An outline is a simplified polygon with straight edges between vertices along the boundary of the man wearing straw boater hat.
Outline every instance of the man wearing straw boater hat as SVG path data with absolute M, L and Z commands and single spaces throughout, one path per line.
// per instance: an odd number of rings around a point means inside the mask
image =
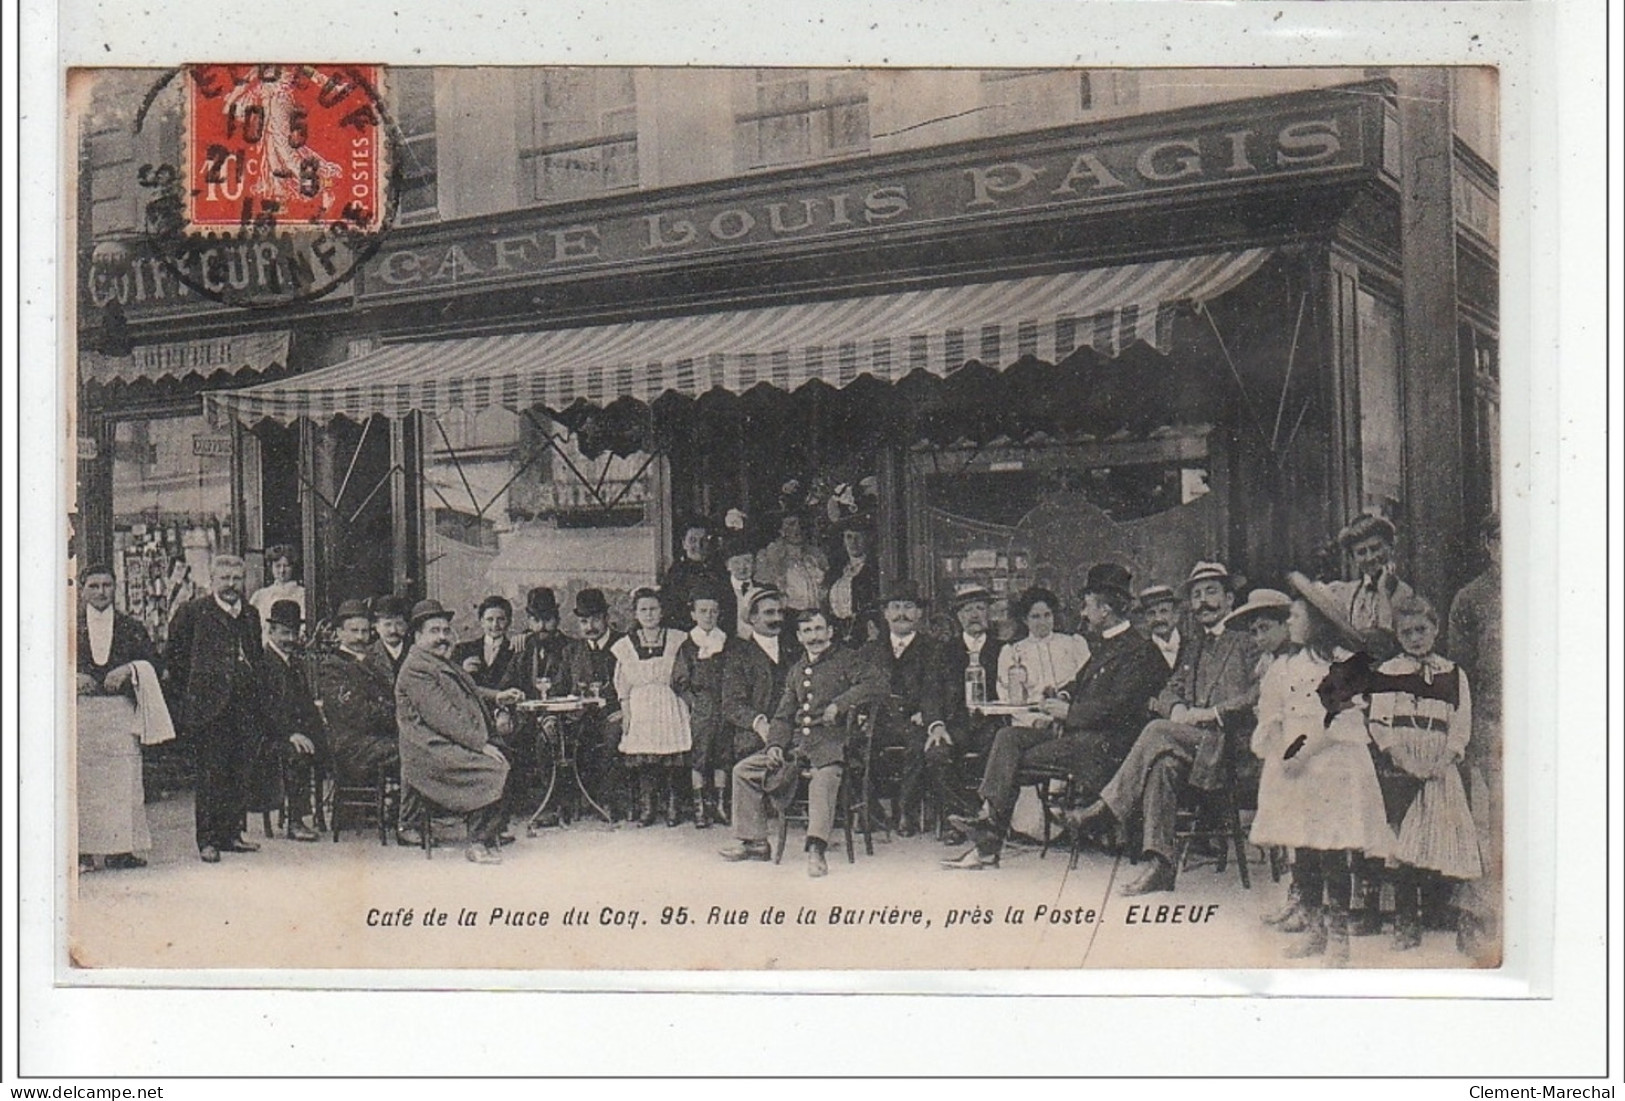
M 994 594 L 975 582 L 958 585 L 952 599 L 952 611 L 960 630 L 942 646 L 941 675 L 944 688 L 944 727 L 929 733 L 926 748 L 927 782 L 936 793 L 943 812 L 975 810 L 968 790 L 954 782 L 957 766 L 968 753 L 985 754 L 1000 725 L 993 717 L 971 712 L 972 696 L 978 703 L 992 699 L 1003 643 L 990 628 L 990 611 Z M 950 827 L 943 840 L 960 844 L 966 839 Z
M 1257 703 L 1256 656 L 1246 633 L 1226 630 L 1225 621 L 1234 608 L 1234 592 L 1241 582 L 1221 561 L 1198 561 L 1182 586 L 1196 629 L 1182 644 L 1180 659 L 1162 692 L 1150 704 L 1159 717 L 1146 725 L 1098 800 L 1069 819 L 1073 829 L 1084 829 L 1107 816 L 1126 823 L 1137 809 L 1143 809 L 1142 849 L 1148 860 L 1146 872 L 1120 890 L 1127 897 L 1174 889 L 1174 827 L 1178 793 L 1184 782 L 1210 790 L 1223 780 L 1221 765 L 1227 738 L 1244 736 Z
M 1155 584 L 1142 589 L 1138 597 L 1138 602 L 1150 639 L 1162 655 L 1171 671 L 1177 666 L 1179 650 L 1182 640 L 1180 625 L 1181 610 L 1178 593 L 1168 584 Z
M 1365 513 L 1355 518 L 1338 533 L 1337 542 L 1353 563 L 1357 576 L 1354 580 L 1332 582 L 1328 587 L 1338 604 L 1341 616 L 1358 631 L 1365 633 L 1378 630 L 1391 634 L 1393 630 L 1393 604 L 1414 595 L 1412 587 L 1398 577 L 1393 564 L 1393 553 L 1397 533 L 1393 522 L 1379 514 Z

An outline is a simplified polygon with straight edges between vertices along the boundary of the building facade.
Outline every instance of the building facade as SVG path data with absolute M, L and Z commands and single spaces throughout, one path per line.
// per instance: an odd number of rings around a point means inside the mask
M 156 73 L 115 74 L 85 91 L 81 148 L 77 554 L 114 560 L 123 602 L 160 629 L 168 604 L 205 578 L 209 553 L 231 547 L 259 571 L 265 546 L 300 546 L 317 615 L 349 597 L 395 591 L 434 596 L 465 612 L 492 590 L 516 597 L 532 584 L 624 590 L 659 574 L 689 518 L 743 513 L 763 539 L 786 508 L 805 513 L 820 540 L 855 518 L 872 526 L 884 576 L 912 575 L 933 592 L 975 578 L 1004 593 L 1039 581 L 1072 591 L 1088 563 L 1113 557 L 1145 581 L 1177 581 L 1194 557 L 1217 553 L 1260 581 L 1305 565 L 1350 515 L 1379 509 L 1400 524 L 1403 572 L 1442 605 L 1472 570 L 1463 533 L 1495 504 L 1498 465 L 1496 129 L 1494 76 L 1478 70 L 888 71 L 600 69 L 390 70 L 384 78 L 398 156 L 395 221 L 379 248 L 334 294 L 274 310 L 227 307 L 168 275 L 143 238 L 142 165 L 173 163 L 181 129 L 177 96 L 133 117 Z M 246 253 L 218 275 L 248 292 L 258 274 Z

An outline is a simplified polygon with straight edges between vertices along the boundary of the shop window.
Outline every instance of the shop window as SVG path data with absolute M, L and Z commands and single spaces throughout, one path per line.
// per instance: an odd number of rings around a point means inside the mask
M 398 197 L 398 220 L 403 224 L 432 220 L 438 209 L 438 146 L 434 97 L 434 71 L 430 69 L 392 69 L 388 72 L 388 87 L 400 136 L 400 191 Z
M 982 89 L 984 132 L 991 135 L 1008 133 L 1076 122 L 1111 109 L 1130 106 L 1135 102 L 1136 73 L 1110 70 L 1091 71 L 1008 69 L 982 72 Z
M 1129 565 L 1138 585 L 1178 581 L 1193 560 L 1216 553 L 1225 533 L 1224 493 L 1215 491 L 1216 463 L 1208 450 L 1205 430 L 1114 445 L 986 450 L 963 455 L 955 450 L 920 452 L 913 460 L 925 544 L 917 567 L 930 574 L 935 592 L 949 592 L 957 585 L 975 582 L 1006 600 L 1031 585 L 1046 585 L 1070 600 L 1093 563 L 1110 560 Z
M 112 450 L 114 557 L 118 607 L 142 620 L 157 641 L 166 637 L 169 618 L 178 604 L 210 590 L 209 563 L 212 555 L 234 546 L 231 528 L 231 438 L 199 416 L 123 420 L 114 425 Z
M 530 203 L 544 203 L 589 197 L 638 185 L 636 88 L 632 69 L 608 66 L 604 68 L 546 68 L 531 71 L 523 86 L 521 112 L 521 175 Z
M 1401 309 L 1363 290 L 1358 295 L 1358 332 L 1361 480 L 1362 507 L 1390 513 L 1400 502 L 1403 480 L 1403 399 L 1401 369 Z
M 735 143 L 737 168 L 746 171 L 832 159 L 868 152 L 871 137 L 866 76 L 861 71 L 825 72 L 810 70 L 764 69 L 741 75 L 735 94 Z
M 587 456 L 572 432 L 538 411 L 521 415 L 502 409 L 488 409 L 475 414 L 455 410 L 425 419 L 422 502 L 425 518 L 425 574 L 427 593 L 458 613 L 456 627 L 472 634 L 474 608 L 483 597 L 496 592 L 521 605 L 528 588 L 551 585 L 567 608 L 572 594 L 587 586 L 599 587 L 621 602 L 634 587 L 653 583 L 658 570 L 657 547 L 658 465 L 650 454 Z

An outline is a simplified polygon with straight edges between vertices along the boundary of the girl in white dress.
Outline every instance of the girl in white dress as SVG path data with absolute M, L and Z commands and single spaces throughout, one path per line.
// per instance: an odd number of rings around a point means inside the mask
M 619 746 L 626 765 L 636 771 L 639 781 L 640 814 L 637 820 L 640 826 L 652 825 L 656 819 L 657 796 L 664 787 L 668 827 L 680 824 L 679 799 L 692 742 L 688 708 L 673 689 L 673 670 L 685 633 L 661 627 L 662 609 L 658 590 L 642 587 L 632 594 L 633 613 L 638 626 L 610 648 L 617 659 L 614 681 L 623 712 L 623 731 Z
M 1295 851 L 1295 875 L 1307 928 L 1301 939 L 1286 951 L 1289 958 L 1324 956 L 1327 966 L 1342 966 L 1348 959 L 1348 911 L 1352 886 L 1351 853 L 1380 858 L 1391 854 L 1394 845 L 1369 751 L 1364 699 L 1329 716 L 1317 691 L 1331 669 L 1338 642 L 1338 628 L 1308 600 L 1294 601 L 1288 623 L 1291 637 L 1302 649 L 1270 665 L 1261 682 L 1257 724 L 1250 743 L 1254 753 L 1267 762 L 1261 777 L 1257 811 L 1249 838 L 1255 846 L 1291 846 Z

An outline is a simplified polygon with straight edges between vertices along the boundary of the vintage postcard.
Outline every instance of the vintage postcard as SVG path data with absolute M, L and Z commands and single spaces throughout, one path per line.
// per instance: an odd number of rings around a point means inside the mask
M 302 58 L 214 58 L 172 69 L 76 68 L 67 72 L 66 439 L 75 464 L 61 697 L 69 728 L 62 982 L 149 970 L 950 971 L 1093 968 L 1495 970 L 1506 955 L 1503 816 L 1502 691 L 1501 469 L 1500 84 L 1496 68 L 1005 68 L 405 67 Z

